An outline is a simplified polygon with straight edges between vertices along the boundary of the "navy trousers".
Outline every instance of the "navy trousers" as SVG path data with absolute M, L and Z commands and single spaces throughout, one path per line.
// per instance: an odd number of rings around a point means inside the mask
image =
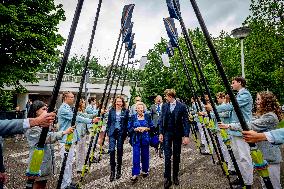
M 111 137 L 110 135 L 109 138 L 109 144 L 110 162 L 111 168 L 112 170 L 115 169 L 116 164 L 115 159 L 115 146 L 117 149 L 117 165 L 120 167 L 122 163 L 123 149 L 124 140 L 124 136 L 123 136 L 122 132 L 116 129 Z
M 164 148 L 165 167 L 164 176 L 165 179 L 171 180 L 171 157 L 173 154 L 173 178 L 177 178 L 178 177 L 179 169 L 180 157 L 181 149 L 182 137 L 177 136 L 172 132 L 166 132 L 164 135 L 164 142 L 163 140 Z

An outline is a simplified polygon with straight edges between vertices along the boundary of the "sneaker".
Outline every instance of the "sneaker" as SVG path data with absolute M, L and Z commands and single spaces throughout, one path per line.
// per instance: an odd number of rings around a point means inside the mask
M 240 185 L 240 180 L 238 179 L 236 179 L 232 181 L 231 184 L 232 185 Z
M 136 175 L 133 176 L 129 179 L 133 182 L 136 182 L 138 180 L 138 176 Z

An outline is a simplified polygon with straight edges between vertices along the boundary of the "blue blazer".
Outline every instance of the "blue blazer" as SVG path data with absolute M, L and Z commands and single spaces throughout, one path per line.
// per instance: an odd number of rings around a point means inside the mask
M 107 123 L 107 130 L 108 136 L 112 136 L 114 132 L 115 128 L 116 118 L 116 112 L 115 108 L 111 108 L 109 111 Z M 120 122 L 122 134 L 126 136 L 127 134 L 127 129 L 129 117 L 129 110 L 123 108 L 121 112 L 121 122 Z
M 23 119 L 13 119 L 11 120 L 0 120 L 0 136 L 9 135 L 17 134 L 21 134 L 26 133 L 24 132 L 28 129 L 23 128 L 24 119 L 23 121 Z
M 284 128 L 279 128 L 281 129 L 277 129 L 275 130 L 269 131 L 273 138 L 274 144 L 283 144 L 284 142 Z
M 168 103 L 163 104 L 162 109 L 161 121 L 159 131 L 159 133 L 164 135 L 167 130 L 168 127 L 174 127 L 175 130 L 174 133 L 175 134 L 180 137 L 189 137 L 190 130 L 190 126 L 189 122 L 187 109 L 185 105 L 183 103 L 176 101 L 176 105 L 175 108 L 172 113 L 174 113 L 175 118 L 175 122 L 173 126 L 168 124 L 170 113 L 170 104 Z

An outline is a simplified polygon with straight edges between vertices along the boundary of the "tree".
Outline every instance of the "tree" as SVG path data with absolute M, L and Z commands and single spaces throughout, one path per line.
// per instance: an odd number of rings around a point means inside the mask
M 252 0 L 251 9 L 252 14 L 245 20 L 244 25 L 248 25 L 251 31 L 249 35 L 245 40 L 245 65 L 246 79 L 248 83 L 248 88 L 252 93 L 254 97 L 257 92 L 269 89 L 274 92 L 280 100 L 284 101 L 284 44 L 283 27 L 284 23 L 283 18 L 283 12 L 284 8 L 283 0 L 279 1 L 271 0 L 266 1 L 262 0 Z M 144 99 L 148 99 L 158 94 L 162 94 L 164 89 L 169 88 L 175 88 L 180 98 L 187 101 L 192 95 L 185 75 L 180 56 L 175 49 L 175 56 L 170 59 L 171 68 L 166 68 L 162 65 L 161 54 L 165 53 L 166 44 L 166 40 L 162 39 L 159 43 L 155 44 L 153 49 L 149 49 L 148 56 L 149 63 L 146 66 L 143 74 L 142 83 Z M 189 29 L 189 33 L 199 62 L 205 76 L 211 92 L 213 95 L 221 91 L 226 92 L 223 83 L 207 45 L 206 41 L 201 30 L 197 28 L 193 30 Z M 239 39 L 232 38 L 228 33 L 222 31 L 218 37 L 212 38 L 216 49 L 222 62 L 223 67 L 229 81 L 234 77 L 241 75 L 240 54 L 240 43 Z M 201 94 L 198 87 L 196 77 L 193 70 L 184 39 L 179 36 L 180 45 L 194 83 L 193 84 L 199 96 Z
M 251 31 L 250 35 L 245 39 L 246 55 L 246 68 L 248 71 L 247 77 L 249 81 L 249 87 L 253 93 L 264 90 L 271 90 L 282 101 L 284 101 L 284 53 L 284 38 L 283 34 L 284 30 L 284 21 L 283 16 L 284 4 L 284 0 L 261 0 L 257 1 L 253 0 L 250 7 L 252 14 L 248 17 L 244 23 L 250 27 Z
M 20 0 L 16 1 L 8 0 L 4 0 L 0 5 L 0 61 L 2 66 L 0 70 L 0 87 L 1 89 L 6 85 L 17 87 L 20 85 L 19 80 L 26 82 L 34 82 L 37 80 L 35 74 L 42 65 L 54 60 L 58 53 L 56 49 L 58 46 L 63 44 L 64 40 L 62 36 L 58 32 L 57 26 L 60 20 L 65 20 L 62 5 L 55 5 L 54 0 L 48 0 L 44 1 L 36 0 Z

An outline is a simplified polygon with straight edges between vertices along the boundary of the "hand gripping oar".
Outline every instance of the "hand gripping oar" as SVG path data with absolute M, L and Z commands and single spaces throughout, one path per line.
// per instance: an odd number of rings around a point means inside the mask
M 195 66 L 197 66 L 199 71 L 199 73 L 203 81 L 206 80 L 205 79 L 201 69 L 200 64 L 196 56 L 193 45 L 191 41 L 189 36 L 179 9 L 177 5 L 177 4 L 176 0 L 173 0 L 173 3 L 179 18 L 179 20 L 182 30 L 185 40 L 189 55 L 192 65 L 200 91 L 202 94 L 202 98 L 204 105 L 205 103 L 206 106 L 207 102 L 205 99 L 205 95 L 204 95 L 200 80 Z M 207 127 L 210 138 L 211 138 L 214 149 L 218 148 L 218 153 L 216 150 L 216 154 L 219 161 L 224 174 L 225 174 L 229 182 L 231 189 L 232 187 L 228 171 L 227 164 L 226 164 L 224 156 L 222 152 L 221 146 L 219 142 L 217 134 L 214 131 L 212 135 L 211 129 Z M 208 116 L 211 122 L 212 119 L 209 111 L 207 111 Z M 210 126 L 209 121 L 206 122 L 205 125 Z M 209 95 L 210 101 L 213 102 L 211 95 Z M 207 84 L 206 81 L 202 83 L 204 83 L 205 86 Z M 213 139 L 213 138 L 214 137 L 215 139 L 215 143 Z M 211 91 L 207 91 L 208 94 Z M 209 89 L 208 87 L 207 85 L 207 89 Z M 217 147 L 215 146 L 217 143 Z
M 82 73 L 80 85 L 78 94 L 77 95 L 75 106 L 73 117 L 71 122 L 71 126 L 75 126 L 77 114 L 82 93 L 83 87 L 85 81 L 85 77 L 87 72 L 88 67 L 92 48 L 95 35 L 97 24 L 99 16 L 102 0 L 100 0 L 98 6 L 96 15 L 94 23 L 90 40 L 88 48 L 88 50 L 85 62 L 84 68 Z M 71 147 L 73 138 L 73 133 L 67 136 L 67 138 L 65 146 L 65 151 L 63 160 L 60 173 L 58 182 L 57 187 L 57 189 L 60 189 L 62 182 L 65 169 L 66 163 L 68 156 L 69 151 Z
M 189 121 L 190 121 L 192 126 L 190 128 L 192 132 L 193 138 L 196 144 L 196 148 L 199 149 L 200 154 L 201 152 L 201 147 L 200 142 L 198 138 L 196 130 L 195 131 L 194 119 L 193 114 L 192 116 L 191 112 L 189 108 L 186 109 L 188 109 L 188 113 Z
M 55 84 L 53 90 L 51 100 L 48 107 L 48 112 L 53 112 L 55 107 L 56 102 L 59 92 L 64 73 L 67 62 L 74 37 L 77 26 L 81 11 L 84 0 L 78 0 L 77 6 L 74 15 L 71 27 L 65 48 L 63 56 Z M 41 133 L 40 136 L 39 141 L 35 149 L 34 149 L 30 164 L 30 165 L 26 174 L 28 178 L 26 185 L 26 189 L 32 189 L 34 181 L 35 181 L 35 177 L 40 176 L 40 169 L 44 155 L 44 150 L 45 142 L 49 129 L 50 128 L 43 128 Z
M 233 93 L 228 80 L 226 76 L 220 60 L 216 50 L 214 46 L 209 33 L 206 26 L 195 0 L 190 0 L 191 3 L 197 18 L 205 37 L 209 48 L 215 61 L 217 68 L 220 74 L 226 88 L 227 92 L 229 95 L 235 111 L 240 122 L 242 129 L 245 131 L 249 130 L 249 129 L 238 104 Z M 263 159 L 263 157 L 261 151 L 257 149 L 255 144 L 249 144 L 251 148 L 251 154 L 254 164 L 257 165 L 256 169 L 263 180 L 267 188 L 272 189 L 273 189 L 273 186 L 269 177 L 269 174 L 268 167 Z M 257 168 L 261 167 L 261 169 Z
M 181 49 L 179 45 L 177 47 L 179 53 L 182 60 L 181 62 L 182 62 L 183 67 L 190 87 L 195 100 L 195 101 L 197 112 L 202 111 L 202 106 L 199 100 L 193 85 L 191 77 L 189 73 L 189 71 L 187 65 L 186 65 L 184 57 Z M 203 126 L 202 127 L 206 141 L 208 145 L 208 149 L 209 148 L 213 163 L 215 164 L 215 161 L 212 148 L 211 147 L 209 139 L 207 135 L 206 129 L 203 124 Z M 213 144 L 213 141 L 212 142 Z
M 101 101 L 101 106 L 99 107 L 98 116 L 101 116 L 101 112 L 103 107 L 102 106 L 103 103 L 105 99 L 106 95 L 106 91 L 109 84 L 109 80 L 111 75 L 111 73 L 113 69 L 115 59 L 118 48 L 122 33 L 122 29 L 120 29 L 118 38 L 113 57 L 111 64 L 109 68 L 108 75 L 107 74 L 107 79 L 104 90 Z M 87 152 L 84 163 L 81 176 L 79 182 L 77 184 L 78 189 L 81 185 L 83 181 L 87 168 L 87 167 L 89 163 L 91 153 L 93 145 L 95 146 L 95 144 L 93 144 L 94 138 L 95 138 L 94 135 L 92 135 L 90 140 Z M 98 132 L 97 135 L 99 134 Z M 100 1 L 101 3 L 101 0 Z

